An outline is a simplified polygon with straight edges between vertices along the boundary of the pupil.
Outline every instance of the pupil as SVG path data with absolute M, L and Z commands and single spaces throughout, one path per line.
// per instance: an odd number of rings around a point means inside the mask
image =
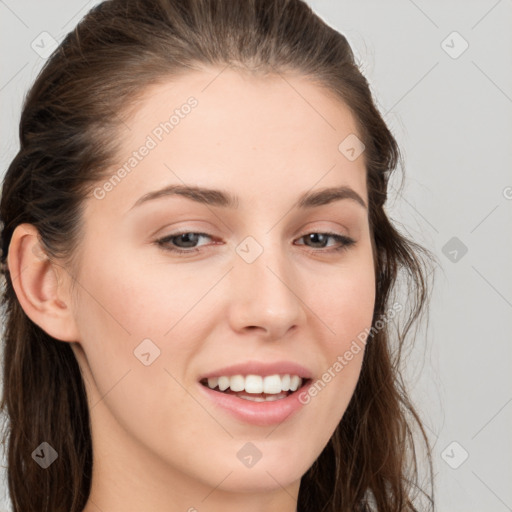
M 324 234 L 320 233 L 313 233 L 309 235 L 310 240 L 314 242 L 312 243 L 315 243 L 315 238 L 317 238 L 324 239 L 323 242 L 326 242 L 325 241 L 325 237 Z M 323 244 L 321 240 L 320 244 L 323 246 L 325 245 Z M 317 241 L 316 243 L 318 243 Z
M 197 244 L 197 241 L 198 235 L 194 233 L 186 233 L 179 235 L 179 237 L 178 237 L 181 242 L 185 242 L 185 246 L 188 247 L 193 247 L 196 242 Z M 188 241 L 186 240 L 189 239 Z

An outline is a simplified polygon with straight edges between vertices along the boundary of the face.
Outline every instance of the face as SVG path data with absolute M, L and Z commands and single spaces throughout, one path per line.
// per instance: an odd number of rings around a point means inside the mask
M 178 478 L 219 490 L 250 492 L 286 487 L 297 489 L 302 476 L 319 455 L 345 413 L 359 376 L 364 350 L 351 350 L 358 335 L 372 324 L 375 284 L 364 159 L 349 159 L 337 148 L 347 136 L 358 133 L 349 108 L 300 76 L 253 78 L 228 69 L 196 71 L 171 82 L 154 85 L 144 93 L 133 115 L 119 133 L 123 144 L 117 161 L 84 204 L 84 235 L 79 249 L 73 312 L 80 339 L 72 346 L 84 374 L 90 402 L 95 455 L 124 464 L 132 457 L 156 478 Z M 342 188 L 343 193 L 312 196 L 327 188 Z

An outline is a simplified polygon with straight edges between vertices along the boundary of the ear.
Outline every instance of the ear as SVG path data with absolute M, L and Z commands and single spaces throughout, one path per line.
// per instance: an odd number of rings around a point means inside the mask
M 19 302 L 24 311 L 31 320 L 52 337 L 62 341 L 78 341 L 79 334 L 70 305 L 69 284 L 71 277 L 63 267 L 50 261 L 41 246 L 37 229 L 31 224 L 24 223 L 17 226 L 13 233 L 8 252 L 7 262 L 12 283 Z

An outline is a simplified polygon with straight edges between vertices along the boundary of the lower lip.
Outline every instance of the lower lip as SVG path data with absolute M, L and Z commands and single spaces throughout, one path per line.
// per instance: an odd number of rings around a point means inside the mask
M 238 420 L 255 425 L 262 426 L 272 425 L 281 423 L 290 418 L 305 405 L 299 400 L 299 396 L 307 391 L 312 381 L 310 381 L 295 392 L 284 398 L 278 400 L 265 402 L 257 402 L 243 399 L 233 395 L 215 391 L 199 383 L 198 384 L 204 394 L 218 406 L 226 410 Z

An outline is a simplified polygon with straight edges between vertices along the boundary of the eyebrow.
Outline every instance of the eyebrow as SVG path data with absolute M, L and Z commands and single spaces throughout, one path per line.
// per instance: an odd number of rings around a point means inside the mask
M 129 210 L 149 201 L 164 197 L 173 196 L 181 196 L 202 204 L 219 207 L 234 209 L 238 208 L 239 202 L 238 197 L 222 190 L 186 185 L 173 184 L 158 190 L 147 193 L 140 197 Z M 326 205 L 335 201 L 348 199 L 356 202 L 365 209 L 367 209 L 365 202 L 357 192 L 348 186 L 338 186 L 304 193 L 295 204 L 293 208 L 306 209 Z

